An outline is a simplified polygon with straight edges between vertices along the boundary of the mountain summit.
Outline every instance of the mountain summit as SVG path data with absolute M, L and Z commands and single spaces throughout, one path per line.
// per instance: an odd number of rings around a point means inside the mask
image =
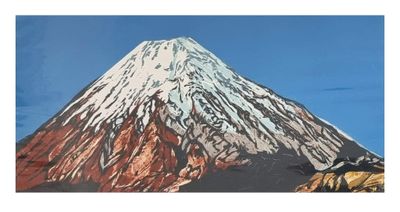
M 103 75 L 80 92 L 65 108 L 44 124 L 33 134 L 25 138 L 17 148 L 16 191 L 290 191 L 347 190 L 356 177 L 345 177 L 346 173 L 353 171 L 362 172 L 363 176 L 375 176 L 376 180 L 367 185 L 363 181 L 356 185 L 359 190 L 378 191 L 383 190 L 380 173 L 383 180 L 383 160 L 357 144 L 353 139 L 332 125 L 313 115 L 302 105 L 278 95 L 271 90 L 241 77 L 222 61 L 191 38 L 180 37 L 172 40 L 150 41 L 142 42 Z M 343 182 L 335 187 L 329 186 L 322 188 L 317 182 L 322 181 L 326 173 L 332 173 Z

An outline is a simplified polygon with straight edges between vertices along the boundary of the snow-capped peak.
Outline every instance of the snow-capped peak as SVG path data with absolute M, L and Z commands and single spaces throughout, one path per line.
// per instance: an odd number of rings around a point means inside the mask
M 271 154 L 275 153 L 281 148 L 292 150 L 294 155 L 307 157 L 317 170 L 322 170 L 331 166 L 336 158 L 340 148 L 349 138 L 339 132 L 331 126 L 322 122 L 305 109 L 294 102 L 283 98 L 269 90 L 239 76 L 229 67 L 214 55 L 192 39 L 182 37 L 170 40 L 146 41 L 140 44 L 97 80 L 79 97 L 66 108 L 62 113 L 68 113 L 68 118 L 62 123 L 67 124 L 75 117 L 86 121 L 85 129 L 99 130 L 104 124 L 111 124 L 112 128 L 118 129 L 125 119 L 137 110 L 135 124 L 137 132 L 142 132 L 149 122 L 151 116 L 155 110 L 154 95 L 165 104 L 162 109 L 161 119 L 182 139 L 182 148 L 194 140 L 203 146 L 211 158 L 236 158 L 243 154 L 256 154 L 260 152 Z M 74 105 L 79 105 L 75 110 Z
M 113 120 L 124 114 L 130 114 L 137 105 L 137 103 L 143 101 L 145 97 L 151 96 L 160 90 L 159 98 L 167 102 L 169 98 L 175 97 L 175 92 L 170 93 L 177 85 L 181 86 L 180 91 L 185 93 L 189 92 L 191 86 L 184 86 L 190 84 L 199 84 L 208 87 L 213 86 L 216 74 L 226 73 L 224 74 L 231 78 L 234 74 L 223 62 L 192 39 L 184 37 L 174 39 L 157 41 L 145 41 L 140 44 L 123 58 L 96 81 L 89 88 L 82 97 L 76 100 L 71 106 L 80 101 L 90 96 L 89 100 L 70 116 L 71 118 L 80 113 L 83 119 L 89 111 L 95 111 L 86 126 L 94 126 L 98 127 L 101 122 Z M 69 119 L 63 123 L 68 123 Z

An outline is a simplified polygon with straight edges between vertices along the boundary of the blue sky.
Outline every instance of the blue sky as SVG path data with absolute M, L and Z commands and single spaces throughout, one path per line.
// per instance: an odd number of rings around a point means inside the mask
M 16 141 L 34 132 L 42 124 L 56 113 L 76 94 L 89 83 L 99 77 L 122 57 L 144 40 L 157 40 L 185 36 L 190 36 L 233 68 L 240 74 L 260 84 L 267 86 L 283 96 L 300 102 L 312 112 L 340 128 L 367 148 L 383 156 L 384 150 L 384 16 L 213 16 L 153 16 L 64 16 L 16 16 L 16 48 L 17 52 L 16 75 L 17 79 L 16 94 Z

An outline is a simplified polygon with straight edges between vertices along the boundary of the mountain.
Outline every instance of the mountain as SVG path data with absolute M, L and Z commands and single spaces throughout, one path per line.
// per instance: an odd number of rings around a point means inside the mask
M 102 76 L 86 87 L 56 115 L 45 123 L 35 132 L 18 143 L 16 157 L 16 191 L 310 191 L 318 191 L 313 184 L 320 174 L 333 173 L 339 165 L 343 173 L 355 170 L 372 173 L 383 173 L 383 169 L 375 169 L 376 162 L 383 165 L 383 159 L 363 148 L 350 137 L 329 123 L 315 116 L 299 103 L 279 96 L 270 89 L 259 85 L 238 75 L 234 70 L 191 38 L 180 37 L 172 40 L 144 41 L 124 57 Z M 383 183 L 376 191 L 383 191 Z M 368 157 L 373 163 L 365 162 Z
M 375 157 L 367 154 L 358 158 L 354 161 L 343 161 L 323 172 L 316 173 L 308 182 L 297 187 L 295 191 L 302 192 L 321 192 L 326 191 L 330 192 L 337 191 L 370 192 L 384 191 L 384 163 Z

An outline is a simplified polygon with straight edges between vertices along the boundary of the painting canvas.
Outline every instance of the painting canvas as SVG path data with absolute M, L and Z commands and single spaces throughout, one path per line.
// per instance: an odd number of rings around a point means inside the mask
M 16 192 L 23 192 L 321 192 L 384 192 L 384 115 L 383 16 L 16 16 L 16 23 L 16 138 Z

